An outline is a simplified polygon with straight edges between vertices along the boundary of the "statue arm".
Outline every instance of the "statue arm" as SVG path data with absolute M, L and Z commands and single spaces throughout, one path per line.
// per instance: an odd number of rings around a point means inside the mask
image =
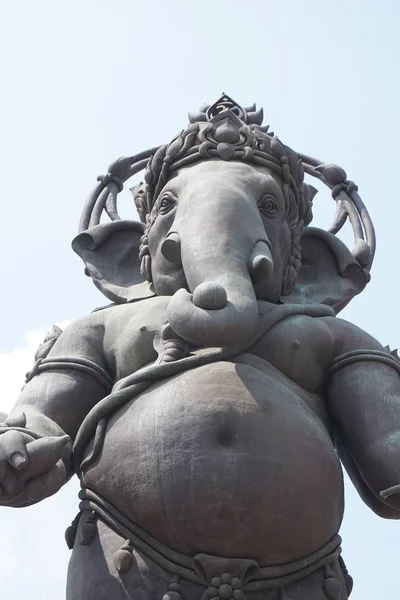
M 103 338 L 104 328 L 101 315 L 95 314 L 75 322 L 62 333 L 41 366 L 24 388 L 16 404 L 4 423 L 0 425 L 0 504 L 17 507 L 29 505 L 57 492 L 72 473 L 72 443 L 81 422 L 92 407 L 108 393 L 105 384 L 108 369 L 103 349 Z M 106 375 L 100 378 L 99 373 Z
M 111 368 L 107 365 L 103 347 L 104 327 L 101 318 L 101 313 L 94 313 L 73 323 L 62 333 L 49 353 L 45 362 L 47 368 L 39 371 L 26 385 L 23 389 L 20 396 L 9 417 L 25 411 L 27 418 L 27 426 L 35 427 L 35 415 L 41 414 L 53 421 L 73 440 L 80 425 L 85 416 L 96 403 L 108 393 L 106 386 L 102 378 L 96 376 L 95 370 L 90 368 L 82 369 L 82 364 L 92 364 L 107 373 Z M 76 366 L 72 363 L 66 368 L 61 364 L 64 358 L 76 358 Z M 38 431 L 46 436 L 47 431 Z
M 332 418 L 337 449 L 344 465 L 361 497 L 373 511 L 385 518 L 400 518 L 400 495 L 387 495 L 382 492 L 400 484 L 400 363 L 385 350 L 380 343 L 357 327 L 340 319 L 331 319 L 331 325 L 336 342 L 335 355 L 327 385 L 327 406 Z

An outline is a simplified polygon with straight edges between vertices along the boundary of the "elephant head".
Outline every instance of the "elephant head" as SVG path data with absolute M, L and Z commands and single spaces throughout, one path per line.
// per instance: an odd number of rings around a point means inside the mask
M 331 233 L 306 226 L 311 219 L 311 203 L 315 190 L 303 183 L 303 163 L 293 151 L 249 121 L 259 118 L 258 113 L 231 105 L 218 111 L 217 104 L 207 108 L 206 118 L 192 116 L 193 124 L 170 144 L 157 150 L 147 166 L 146 182 L 133 190 L 138 210 L 144 224 L 116 219 L 107 225 L 93 219 L 93 212 L 99 214 L 104 206 L 111 217 L 116 211 L 112 207 L 116 187 L 127 177 L 124 158 L 112 165 L 107 179 L 103 180 L 103 197 L 98 193 L 91 205 L 91 216 L 82 233 L 73 241 L 73 248 L 83 259 L 94 282 L 108 297 L 117 302 L 126 302 L 156 294 L 170 297 L 167 316 L 172 329 L 181 337 L 195 344 L 206 346 L 227 346 L 241 343 L 256 329 L 260 302 L 327 303 L 337 311 L 364 288 L 368 280 L 368 273 L 342 242 Z M 326 181 L 340 196 L 348 185 L 343 170 L 326 168 L 321 171 Z
M 283 193 L 278 180 L 265 168 L 234 161 L 227 162 L 212 159 L 180 169 L 164 186 L 155 203 L 152 223 L 147 236 L 153 284 L 156 294 L 172 296 L 168 309 L 168 317 L 171 327 L 183 338 L 202 345 L 231 345 L 245 339 L 256 327 L 258 312 L 257 299 L 277 303 L 288 271 L 288 260 L 296 251 L 297 223 L 290 223 Z

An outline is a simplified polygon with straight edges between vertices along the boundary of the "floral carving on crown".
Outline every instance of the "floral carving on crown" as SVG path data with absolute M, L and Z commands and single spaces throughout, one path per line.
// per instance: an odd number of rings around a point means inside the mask
M 214 158 L 226 161 L 238 160 L 266 167 L 273 171 L 280 179 L 288 208 L 292 203 L 289 190 L 293 192 L 293 198 L 296 205 L 299 219 L 306 223 L 311 221 L 311 206 L 314 193 L 304 182 L 304 170 L 301 160 L 294 151 L 283 145 L 273 132 L 268 132 L 269 126 L 262 126 L 263 114 L 262 109 L 257 110 L 255 105 L 243 109 L 228 96 L 224 95 L 211 106 L 205 105 L 198 113 L 189 113 L 189 127 L 181 132 L 170 144 L 160 147 L 148 163 L 145 173 L 145 189 L 142 185 L 134 195 L 139 215 L 143 222 L 148 222 L 156 199 L 169 178 L 172 172 L 199 161 Z

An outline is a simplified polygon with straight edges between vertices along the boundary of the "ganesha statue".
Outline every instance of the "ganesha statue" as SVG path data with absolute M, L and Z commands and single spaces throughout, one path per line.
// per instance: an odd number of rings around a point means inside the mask
M 0 504 L 23 508 L 54 494 L 75 473 L 81 482 L 78 513 L 65 533 L 71 552 L 66 595 L 69 600 L 346 600 L 353 585 L 342 558 L 339 531 L 344 511 L 342 463 L 365 503 L 382 518 L 400 518 L 400 364 L 396 353 L 336 314 L 368 284 L 375 248 L 374 228 L 356 187 L 341 168 L 293 151 L 262 125 L 263 113 L 254 106 L 243 108 L 224 94 L 217 102 L 189 115 L 190 125 L 168 144 L 113 162 L 86 202 L 73 248 L 85 264 L 85 272 L 111 303 L 61 329 L 53 328 L 40 347 L 19 400 L 0 425 Z M 329 231 L 310 226 L 316 189 L 304 181 L 306 175 L 327 185 L 336 203 L 336 215 Z M 144 169 L 143 182 L 131 188 L 141 222 L 120 218 L 117 198 L 127 180 Z M 348 220 L 356 238 L 352 251 L 335 235 Z

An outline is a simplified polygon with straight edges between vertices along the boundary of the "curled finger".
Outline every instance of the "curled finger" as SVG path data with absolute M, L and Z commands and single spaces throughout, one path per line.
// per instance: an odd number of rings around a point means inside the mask
M 32 440 L 32 437 L 19 431 L 11 430 L 0 435 L 0 445 L 2 449 L 2 452 L 7 462 L 14 468 L 18 470 L 24 468 L 28 464 L 28 460 L 26 448 L 27 443 Z
M 67 445 L 71 443 L 71 441 L 68 435 L 65 435 L 60 437 L 52 436 L 43 437 L 32 441 L 27 444 L 26 451 L 30 461 L 35 463 L 42 472 L 49 472 L 56 463 L 62 458 L 65 453 Z

